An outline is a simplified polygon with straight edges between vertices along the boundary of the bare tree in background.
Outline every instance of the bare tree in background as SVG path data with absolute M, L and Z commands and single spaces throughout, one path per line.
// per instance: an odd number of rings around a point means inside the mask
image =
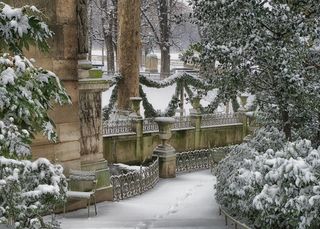
M 173 37 L 173 31 L 174 27 L 177 23 L 176 17 L 182 13 L 187 11 L 187 6 L 180 0 L 144 0 L 142 4 L 143 25 L 143 38 L 146 38 L 147 42 L 143 42 L 147 45 L 149 40 L 152 40 L 156 43 L 160 50 L 161 56 L 161 69 L 160 71 L 161 77 L 167 77 L 170 73 L 170 50 L 173 45 L 175 45 L 175 40 Z

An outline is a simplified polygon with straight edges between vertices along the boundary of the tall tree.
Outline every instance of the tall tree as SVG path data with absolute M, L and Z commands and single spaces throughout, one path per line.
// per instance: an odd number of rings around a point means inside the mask
M 139 59 L 141 43 L 140 34 L 140 26 L 141 22 L 140 17 L 140 0 L 119 0 L 118 3 L 118 48 L 117 56 L 118 60 L 119 72 L 122 78 L 119 80 L 119 84 L 117 104 L 119 110 L 130 110 L 130 97 L 135 97 L 139 95 Z
M 289 140 L 292 136 L 292 128 L 297 132 L 306 126 L 310 127 L 315 134 L 319 127 L 318 120 L 314 118 L 319 112 L 319 80 L 320 72 L 318 56 L 314 54 L 318 48 L 320 23 L 319 25 L 320 6 L 317 0 L 300 1 L 296 0 L 255 0 L 249 1 L 227 0 L 193 0 L 194 16 L 198 19 L 203 37 L 202 42 L 202 62 L 206 67 L 218 62 L 219 66 L 214 73 L 207 69 L 207 73 L 217 75 L 211 79 L 219 86 L 221 97 L 229 99 L 240 91 L 248 91 L 255 95 L 257 104 L 268 122 L 278 125 L 285 133 Z
M 118 0 L 101 0 L 102 16 L 101 16 L 103 32 L 103 36 L 105 41 L 105 45 L 107 50 L 107 70 L 109 74 L 114 74 L 115 72 L 115 54 L 117 47 L 116 48 L 117 26 L 117 16 Z

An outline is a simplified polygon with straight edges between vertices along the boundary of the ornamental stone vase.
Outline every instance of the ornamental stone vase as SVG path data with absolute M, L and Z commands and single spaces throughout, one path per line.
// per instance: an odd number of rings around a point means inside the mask
M 130 114 L 130 116 L 136 116 L 140 117 L 141 116 L 140 113 L 140 103 L 142 100 L 142 98 L 140 97 L 130 97 L 131 105 L 131 106 L 133 113 Z
M 192 98 L 191 102 L 192 106 L 196 113 L 197 114 L 201 113 L 200 108 L 200 102 L 201 98 L 199 96 L 195 96 L 197 97 Z
M 153 155 L 159 157 L 159 173 L 161 178 L 174 178 L 176 175 L 176 152 L 174 148 L 167 143 L 167 142 L 171 137 L 171 128 L 175 120 L 174 118 L 166 117 L 156 117 L 155 120 L 159 127 L 159 137 L 161 141 L 161 144 L 157 146 L 155 150 L 153 151 Z
M 241 94 L 240 96 L 241 108 L 239 109 L 245 110 L 246 104 L 247 104 L 247 100 L 249 96 L 246 94 Z

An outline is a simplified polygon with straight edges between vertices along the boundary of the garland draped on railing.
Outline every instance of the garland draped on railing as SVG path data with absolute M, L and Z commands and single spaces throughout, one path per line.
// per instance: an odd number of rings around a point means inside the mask
M 139 93 L 142 100 L 143 106 L 145 110 L 144 117 L 169 116 L 174 116 L 175 113 L 179 105 L 180 100 L 179 96 L 183 87 L 191 102 L 194 97 L 194 94 L 190 88 L 192 86 L 200 90 L 211 90 L 215 88 L 214 84 L 210 84 L 193 74 L 184 72 L 178 72 L 161 81 L 154 80 L 144 75 L 140 75 L 139 80 L 140 84 L 139 89 Z M 176 88 L 175 93 L 172 97 L 164 114 L 162 114 L 156 111 L 148 100 L 146 95 L 143 90 L 142 85 L 149 87 L 156 88 L 162 88 L 170 86 L 174 84 L 176 82 Z M 113 90 L 111 94 L 110 101 L 108 106 L 103 108 L 103 112 L 104 120 L 108 120 L 111 112 L 117 100 L 118 88 L 117 84 L 121 76 L 117 75 L 111 80 L 110 86 L 116 85 Z M 218 107 L 219 103 L 223 102 L 227 99 L 222 97 L 218 94 L 217 98 L 208 105 L 208 107 L 204 108 L 200 105 L 200 110 L 204 113 L 212 113 Z M 234 108 L 236 105 L 236 100 L 232 100 Z

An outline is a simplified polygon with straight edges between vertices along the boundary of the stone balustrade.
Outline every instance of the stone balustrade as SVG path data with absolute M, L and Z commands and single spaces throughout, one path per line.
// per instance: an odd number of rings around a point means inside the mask
M 201 127 L 209 127 L 216 126 L 242 123 L 240 116 L 237 112 L 233 114 L 211 114 L 199 115 L 201 118 Z M 104 130 L 103 132 L 105 136 L 119 134 L 134 133 L 133 123 L 133 119 L 125 119 L 121 120 L 109 121 L 104 123 Z M 173 130 L 178 130 L 188 128 L 194 128 L 195 126 L 192 121 L 193 116 L 177 116 L 173 125 Z M 142 124 L 143 128 L 143 133 L 154 132 L 158 132 L 159 130 L 157 123 L 154 120 L 154 118 L 147 118 L 143 120 Z

